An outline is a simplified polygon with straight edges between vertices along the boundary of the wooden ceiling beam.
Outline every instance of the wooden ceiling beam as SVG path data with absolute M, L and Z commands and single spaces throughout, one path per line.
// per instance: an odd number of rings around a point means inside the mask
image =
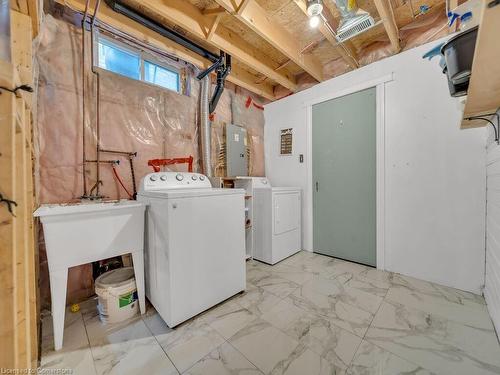
M 216 8 L 204 9 L 202 13 L 205 15 L 218 15 L 226 13 L 226 10 L 222 7 L 218 7 Z
M 396 23 L 393 9 L 390 3 L 386 0 L 374 0 L 375 5 L 379 14 L 381 18 L 392 47 L 394 53 L 400 52 L 401 48 L 399 37 L 399 31 Z
M 357 60 L 357 54 L 353 47 L 351 43 L 339 43 L 328 27 L 324 22 L 321 22 L 318 28 L 321 33 L 329 42 L 335 49 L 343 59 L 351 68 L 355 69 L 359 67 L 359 64 Z M 302 10 L 305 15 L 307 15 L 307 6 L 304 0 L 294 0 L 294 3 Z M 327 20 L 333 18 L 326 7 L 324 7 L 323 11 Z
M 156 48 L 160 49 L 200 68 L 206 68 L 211 65 L 210 61 L 203 58 L 199 55 L 183 47 L 138 23 L 122 15 L 115 12 L 108 7 L 106 3 L 102 2 L 97 18 L 106 24 Z M 274 87 L 270 82 L 256 83 L 258 78 L 242 68 L 238 61 L 234 61 L 231 73 L 227 78 L 227 80 L 250 91 L 270 100 L 276 100 L 274 93 Z M 61 4 L 67 6 L 76 11 L 83 12 L 85 7 L 85 0 L 55 0 Z
M 306 72 L 320 82 L 324 80 L 323 71 L 323 67 L 320 61 L 314 55 L 301 53 L 303 48 L 294 36 L 282 26 L 273 20 L 266 10 L 259 5 L 255 0 L 215 0 L 220 6 L 224 8 L 261 37 L 278 50 L 299 66 Z
M 164 0 L 160 1 L 154 0 L 132 0 L 127 3 L 138 8 L 136 9 L 144 9 L 163 18 L 187 31 L 197 37 L 206 41 L 216 48 L 222 50 L 241 62 L 274 81 L 293 91 L 297 90 L 295 78 L 292 74 L 287 71 L 283 71 L 277 72 L 275 69 L 278 64 L 274 62 L 264 53 L 221 24 L 214 30 L 209 41 L 208 37 L 213 25 L 213 17 L 206 17 L 200 9 L 186 0 Z

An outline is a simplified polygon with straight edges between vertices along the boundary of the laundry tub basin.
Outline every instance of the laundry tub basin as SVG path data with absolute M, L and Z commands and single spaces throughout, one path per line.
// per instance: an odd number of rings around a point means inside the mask
M 55 205 L 44 205 L 35 211 L 35 216 L 40 217 L 43 227 L 49 268 L 54 271 L 62 266 L 74 266 L 112 257 L 143 248 L 144 234 L 144 217 L 145 207 L 142 203 L 134 201 L 120 201 L 116 202 L 77 204 Z
M 143 256 L 145 207 L 141 202 L 133 201 L 118 201 L 114 202 L 75 204 L 44 205 L 35 211 L 34 216 L 39 217 L 43 226 L 49 271 L 52 302 L 52 311 L 54 331 L 54 345 L 56 350 L 62 348 L 68 268 L 79 265 L 126 254 L 131 253 L 134 267 L 140 309 L 143 314 L 145 310 L 144 287 L 144 261 Z

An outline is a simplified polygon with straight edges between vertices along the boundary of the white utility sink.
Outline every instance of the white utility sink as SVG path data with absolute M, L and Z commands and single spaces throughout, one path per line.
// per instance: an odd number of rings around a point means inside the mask
M 145 313 L 144 280 L 144 260 L 143 256 L 144 238 L 144 217 L 145 207 L 142 203 L 135 201 L 117 201 L 115 202 L 51 205 L 43 205 L 35 211 L 34 216 L 39 217 L 43 226 L 48 262 L 52 303 L 52 312 L 54 332 L 54 342 L 55 350 L 62 349 L 68 268 L 112 257 L 132 253 L 140 310 Z

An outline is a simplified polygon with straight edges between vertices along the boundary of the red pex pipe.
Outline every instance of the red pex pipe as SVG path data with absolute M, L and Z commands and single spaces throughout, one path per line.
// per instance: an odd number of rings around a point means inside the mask
M 264 107 L 255 103 L 251 97 L 249 96 L 245 104 L 246 108 L 248 108 L 253 104 L 254 107 L 260 110 L 264 110 Z
M 116 169 L 115 165 L 112 165 L 112 167 L 114 175 L 119 183 L 125 191 L 131 200 L 133 197 L 125 186 Z
M 148 161 L 148 166 L 154 167 L 153 168 L 154 172 L 160 172 L 160 167 L 163 166 L 171 165 L 176 164 L 188 164 L 188 172 L 193 172 L 193 160 L 194 160 L 193 156 L 189 156 L 189 157 L 182 158 L 162 159 L 153 159 Z

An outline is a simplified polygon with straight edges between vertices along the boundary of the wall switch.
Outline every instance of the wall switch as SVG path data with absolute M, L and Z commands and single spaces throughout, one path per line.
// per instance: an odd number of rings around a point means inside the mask
M 299 162 L 302 163 L 304 162 L 304 156 L 305 155 L 301 154 L 299 156 Z

